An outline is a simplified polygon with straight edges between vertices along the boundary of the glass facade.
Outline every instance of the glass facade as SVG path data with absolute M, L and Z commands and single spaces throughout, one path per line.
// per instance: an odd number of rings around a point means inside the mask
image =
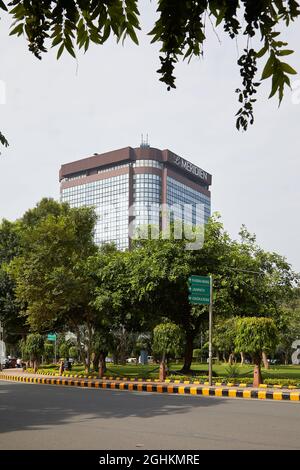
M 97 214 L 97 222 L 95 230 L 95 243 L 100 244 L 110 242 L 114 242 L 119 249 L 124 249 L 128 248 L 128 211 L 129 189 L 129 173 L 97 181 L 63 189 L 61 193 L 61 198 L 62 202 L 68 202 L 71 207 L 94 206 Z
M 171 220 L 185 220 L 186 223 L 194 225 L 201 225 L 207 222 L 211 214 L 211 206 L 210 197 L 195 190 L 171 177 L 167 177 L 167 203 L 169 207 L 170 215 Z
M 95 230 L 95 242 L 99 244 L 114 242 L 119 250 L 127 249 L 129 245 L 129 238 L 139 226 L 141 231 L 150 225 L 158 228 L 161 224 L 160 216 L 162 209 L 165 214 L 166 207 L 161 208 L 162 200 L 162 176 L 150 173 L 150 168 L 163 169 L 164 163 L 151 159 L 137 159 L 131 163 L 132 168 L 144 168 L 143 173 L 129 175 L 129 163 L 124 161 L 102 169 L 96 166 L 93 172 L 97 178 L 97 173 L 103 173 L 101 181 L 87 182 L 82 179 L 87 175 L 88 170 L 75 173 L 66 173 L 62 181 L 65 182 L 61 190 L 61 201 L 69 203 L 71 207 L 91 206 L 96 208 L 97 220 Z M 201 225 L 207 221 L 211 213 L 211 206 L 210 197 L 182 183 L 167 175 L 167 185 L 166 189 L 167 201 L 167 213 L 171 220 L 183 220 L 190 225 Z M 112 176 L 107 172 L 122 169 L 126 172 L 127 167 L 127 172 L 121 175 Z M 66 188 L 67 182 L 75 179 L 80 181 L 74 182 L 72 187 Z M 133 207 L 129 208 L 130 193 L 132 196 Z M 129 235 L 129 214 L 131 222 Z M 129 187 L 132 180 L 132 188 Z
M 153 174 L 144 173 L 142 174 L 133 175 L 133 204 L 134 228 L 151 225 L 159 226 L 159 219 L 161 196 L 161 177 Z
M 133 167 L 150 167 L 155 168 L 162 169 L 163 166 L 162 163 L 159 162 L 155 160 L 137 160 L 137 161 L 133 163 Z

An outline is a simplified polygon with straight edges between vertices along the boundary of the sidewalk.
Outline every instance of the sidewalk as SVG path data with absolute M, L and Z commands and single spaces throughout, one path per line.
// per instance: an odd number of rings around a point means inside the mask
M 151 392 L 177 394 L 195 395 L 236 398 L 257 399 L 265 399 L 295 401 L 300 401 L 300 391 L 292 391 L 288 389 L 258 388 L 235 386 L 209 386 L 202 384 L 185 384 L 165 382 L 122 379 L 118 380 L 109 378 L 100 379 L 88 378 L 76 378 L 60 376 L 35 374 L 25 372 L 21 369 L 8 369 L 0 373 L 0 380 L 4 380 L 38 384 L 71 386 L 117 390 L 123 390 L 143 392 Z

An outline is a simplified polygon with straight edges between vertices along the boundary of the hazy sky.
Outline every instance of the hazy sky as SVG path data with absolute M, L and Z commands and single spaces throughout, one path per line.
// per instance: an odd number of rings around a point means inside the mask
M 287 91 L 284 103 L 278 111 L 276 100 L 266 101 L 270 87 L 269 83 L 259 89 L 260 102 L 256 106 L 254 126 L 246 133 L 236 132 L 234 115 L 238 108 L 235 90 L 241 84 L 236 64 L 237 54 L 236 42 L 225 39 L 221 33 L 222 46 L 208 25 L 208 43 L 205 48 L 204 60 L 194 59 L 191 64 L 178 65 L 177 74 L 177 90 L 168 92 L 156 73 L 159 66 L 158 47 L 149 44 L 149 37 L 141 33 L 139 47 L 126 42 L 124 47 L 111 41 L 105 46 L 92 46 L 86 55 L 80 53 L 77 62 L 66 54 L 57 63 L 55 51 L 51 51 L 39 61 L 28 51 L 25 39 L 8 36 L 9 19 L 4 12 L 0 23 L 1 70 L 0 79 L 6 83 L 6 104 L 0 104 L 0 128 L 10 142 L 10 149 L 1 149 L 0 166 L 0 216 L 13 220 L 45 196 L 59 198 L 58 172 L 61 164 L 88 156 L 123 147 L 139 145 L 141 133 L 148 133 L 151 146 L 163 149 L 168 148 L 213 174 L 212 209 L 221 213 L 225 227 L 235 238 L 242 223 L 246 224 L 249 230 L 256 233 L 258 241 L 264 248 L 276 251 L 286 256 L 296 270 L 300 271 L 300 250 L 298 246 L 300 230 L 299 210 L 300 200 L 300 157 L 298 147 L 300 105 L 293 104 L 291 93 Z M 140 2 L 145 31 L 149 31 L 155 18 L 155 1 L 145 0 Z M 290 63 L 300 70 L 299 34 L 294 26 L 287 36 L 292 47 L 298 51 L 298 55 L 288 57 Z M 241 41 L 238 48 L 244 48 Z

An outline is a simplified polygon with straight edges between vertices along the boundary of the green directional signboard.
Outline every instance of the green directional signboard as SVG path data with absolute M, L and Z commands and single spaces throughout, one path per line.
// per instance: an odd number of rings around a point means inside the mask
M 196 304 L 209 305 L 211 300 L 211 280 L 209 276 L 201 276 L 193 275 L 188 278 L 189 284 L 189 290 L 190 294 L 189 296 L 189 300 L 191 304 Z
M 47 337 L 48 340 L 51 341 L 56 341 L 56 334 L 48 334 Z

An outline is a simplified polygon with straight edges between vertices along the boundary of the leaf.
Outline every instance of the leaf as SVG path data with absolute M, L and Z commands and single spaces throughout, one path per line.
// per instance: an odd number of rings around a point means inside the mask
M 0 0 L 0 8 L 6 11 L 8 11 L 7 7 L 6 6 L 2 0 Z
M 64 44 L 63 42 L 58 50 L 57 56 L 57 60 L 59 59 L 62 54 L 62 53 L 64 49 Z
M 271 92 L 269 96 L 270 99 L 273 95 L 274 96 L 278 89 L 282 80 L 282 75 L 278 73 L 277 73 L 273 75 L 272 83 L 272 87 Z
M 296 75 L 297 73 L 298 72 L 289 65 L 290 64 L 284 63 L 282 61 L 281 66 L 282 70 L 287 73 L 290 74 Z
M 131 28 L 128 28 L 128 33 L 133 42 L 137 45 L 139 45 L 139 42 L 136 34 L 133 28 L 129 27 Z
M 61 35 L 59 35 L 55 37 L 52 43 L 52 46 L 50 47 L 55 47 L 57 45 L 61 42 L 62 42 L 63 39 Z
M 22 34 L 23 32 L 23 24 L 21 23 L 19 24 L 8 34 L 11 35 L 17 34 L 18 36 Z
M 261 79 L 263 80 L 268 78 L 273 74 L 274 56 L 275 55 L 271 54 L 264 68 Z
M 293 52 L 295 51 L 291 50 L 286 49 L 286 50 L 279 51 L 278 54 L 280 56 L 284 56 L 289 55 L 295 53 Z
M 268 50 L 268 46 L 266 45 L 256 53 L 257 58 L 261 58 Z
M 64 42 L 65 47 L 69 53 L 69 54 L 75 58 L 76 58 L 76 54 L 75 54 L 73 46 L 71 42 L 67 40 L 65 40 L 65 44 Z
M 10 146 L 9 145 L 9 144 L 7 140 L 4 135 L 0 132 L 0 143 L 6 147 Z

